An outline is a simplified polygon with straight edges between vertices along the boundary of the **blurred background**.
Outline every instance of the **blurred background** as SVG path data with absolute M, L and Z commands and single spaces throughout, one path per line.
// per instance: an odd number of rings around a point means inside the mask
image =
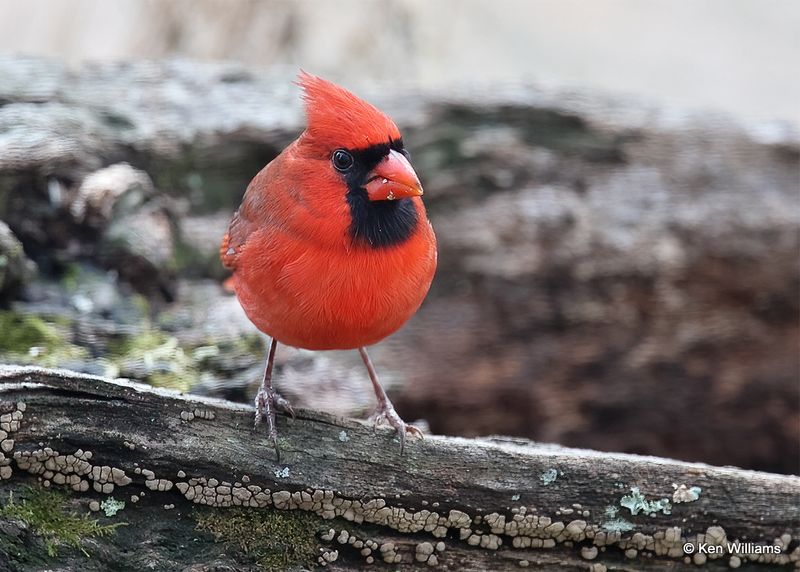
M 218 243 L 250 179 L 304 128 L 294 76 L 300 68 L 334 79 L 388 111 L 399 124 L 426 189 L 426 203 L 439 239 L 439 270 L 428 299 L 410 324 L 374 349 L 373 358 L 405 420 L 425 420 L 434 433 L 472 436 L 502 434 L 601 450 L 639 453 L 788 473 L 800 469 L 800 330 L 798 319 L 800 228 L 800 34 L 800 3 L 786 1 L 494 0 L 269 1 L 0 0 L 0 361 L 68 368 L 250 402 L 261 376 L 266 343 L 221 284 L 226 276 L 217 258 Z M 295 405 L 366 417 L 375 402 L 356 352 L 316 353 L 280 348 L 276 386 Z
M 302 66 L 346 83 L 379 82 L 448 87 L 455 83 L 487 86 L 531 80 L 638 95 L 682 107 L 727 111 L 754 117 L 799 120 L 800 83 L 795 72 L 799 47 L 800 8 L 793 0 L 702 0 L 697 2 L 605 0 L 588 3 L 577 0 L 502 0 L 496 3 L 479 0 L 341 0 L 336 2 L 269 0 L 118 0 L 112 3 L 101 0 L 0 0 L 0 52 L 44 55 L 74 64 L 89 60 L 157 59 L 178 57 L 241 62 L 249 66 L 280 66 L 293 71 Z

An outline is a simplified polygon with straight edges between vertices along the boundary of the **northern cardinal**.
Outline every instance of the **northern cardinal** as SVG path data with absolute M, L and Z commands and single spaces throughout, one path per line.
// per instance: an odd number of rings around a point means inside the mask
M 276 408 L 292 414 L 291 407 L 272 388 L 272 369 L 277 343 L 313 350 L 359 349 L 378 400 L 375 421 L 385 420 L 397 431 L 403 451 L 406 433 L 421 435 L 418 429 L 402 421 L 385 393 L 365 348 L 394 333 L 417 311 L 429 289 L 437 264 L 436 239 L 421 198 L 423 191 L 396 124 L 381 111 L 341 87 L 301 71 L 297 82 L 303 90 L 308 125 L 305 131 L 252 179 L 221 243 L 220 254 L 223 265 L 234 272 L 229 282 L 249 319 L 271 339 L 263 381 L 255 400 L 257 425 L 266 418 L 268 434 L 277 452 Z

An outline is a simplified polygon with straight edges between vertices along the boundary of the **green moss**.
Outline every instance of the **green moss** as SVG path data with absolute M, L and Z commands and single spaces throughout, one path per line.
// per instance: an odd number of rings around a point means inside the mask
M 185 352 L 176 338 L 155 329 L 149 328 L 138 334 L 124 337 L 108 342 L 106 357 L 108 361 L 106 374 L 112 376 L 120 375 L 141 379 L 154 386 L 187 391 L 195 384 L 199 377 L 199 372 L 193 358 Z
M 87 355 L 86 350 L 67 341 L 68 337 L 63 330 L 65 325 L 56 321 L 48 321 L 39 316 L 28 314 L 23 314 L 12 311 L 0 311 L 0 356 L 16 363 L 24 364 L 29 363 L 47 367 L 62 366 L 68 361 L 84 359 Z
M 198 379 L 193 375 L 188 377 L 185 373 L 175 372 L 154 372 L 147 378 L 147 382 L 154 387 L 171 389 L 183 392 L 189 392 Z
M 60 278 L 61 285 L 68 291 L 73 292 L 77 290 L 81 282 L 83 274 L 84 274 L 83 269 L 78 263 L 69 263 Z
M 20 314 L 9 311 L 0 311 L 0 332 L 4 332 L 0 336 L 0 352 L 27 354 L 31 347 L 53 345 L 59 343 L 59 337 L 54 327 L 37 316 Z
M 236 343 L 242 352 L 251 354 L 262 357 L 266 350 L 266 347 L 264 342 L 264 338 L 257 334 L 243 334 L 234 339 Z
M 263 359 L 267 350 L 264 338 L 258 334 L 243 334 L 234 338 L 223 340 L 216 344 L 220 352 L 228 356 L 251 356 L 257 361 Z
M 266 350 L 263 338 L 257 334 L 243 334 L 234 338 L 219 340 L 208 340 L 207 345 L 196 346 L 190 353 L 198 368 L 203 370 L 227 372 L 225 363 L 243 358 L 249 358 L 255 363 L 261 361 L 264 357 Z
M 15 499 L 13 492 L 9 493 L 8 500 L 0 509 L 0 517 L 5 517 L 18 519 L 26 523 L 33 533 L 43 540 L 47 554 L 51 557 L 57 556 L 60 546 L 67 546 L 81 550 L 86 556 L 90 556 L 82 546 L 83 539 L 107 536 L 113 533 L 116 528 L 125 523 L 118 523 L 111 525 L 101 525 L 87 514 L 77 515 L 66 507 L 67 495 L 58 491 L 27 487 L 22 492 L 19 499 Z
M 309 513 L 297 511 L 260 510 L 236 508 L 223 509 L 197 508 L 194 513 L 198 530 L 212 534 L 217 541 L 236 548 L 243 556 L 253 561 L 266 571 L 282 571 L 295 567 L 314 567 L 319 549 L 317 534 L 324 528 L 320 517 Z
M 123 358 L 128 357 L 132 354 L 137 353 L 149 352 L 157 349 L 169 343 L 169 337 L 158 330 L 148 329 L 139 334 L 123 337 L 109 341 L 107 345 L 107 356 L 110 358 Z
M 139 293 L 135 293 L 131 295 L 130 300 L 133 307 L 136 311 L 139 316 L 146 316 L 150 315 L 151 311 L 150 303 L 148 299 L 143 295 Z

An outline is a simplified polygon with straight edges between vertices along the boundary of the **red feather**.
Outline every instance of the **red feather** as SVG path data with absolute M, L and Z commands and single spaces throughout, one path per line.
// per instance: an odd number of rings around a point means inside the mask
M 354 149 L 361 149 L 399 139 L 401 134 L 394 122 L 378 109 L 345 89 L 325 80 L 302 71 L 297 82 L 304 91 L 303 98 L 305 102 L 308 125 L 304 135 L 308 142 L 329 149 L 339 147 Z

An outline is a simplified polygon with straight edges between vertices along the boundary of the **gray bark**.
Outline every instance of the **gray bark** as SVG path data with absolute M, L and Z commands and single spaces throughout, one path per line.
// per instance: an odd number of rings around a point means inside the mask
M 192 505 L 207 504 L 223 515 L 229 505 L 247 506 L 250 511 L 317 514 L 319 552 L 338 550 L 338 558 L 328 566 L 336 570 L 359 570 L 370 557 L 377 562 L 398 557 L 397 569 L 514 570 L 526 565 L 554 570 L 677 570 L 693 560 L 684 555 L 683 544 L 743 539 L 762 545 L 780 544 L 781 555 L 752 557 L 756 568 L 799 561 L 800 478 L 656 458 L 572 449 L 508 438 L 466 439 L 431 436 L 410 442 L 403 457 L 390 430 L 374 430 L 360 422 L 302 409 L 293 421 L 279 416 L 281 459 L 279 463 L 263 432 L 252 430 L 252 407 L 160 390 L 122 380 L 110 380 L 63 371 L 5 366 L 0 370 L 3 450 L 1 491 L 37 477 L 40 486 L 73 488 L 83 504 L 113 496 L 129 502 L 114 519 L 130 523 L 110 537 L 90 542 L 91 560 L 72 554 L 67 569 L 127 569 L 148 564 L 158 569 L 249 569 L 246 559 L 237 561 L 236 548 L 197 532 Z M 748 555 L 726 553 L 716 556 L 694 555 L 695 563 L 722 570 L 748 561 Z M 337 541 L 343 529 L 366 544 L 361 549 Z M 180 551 L 178 539 L 192 538 L 190 550 Z

